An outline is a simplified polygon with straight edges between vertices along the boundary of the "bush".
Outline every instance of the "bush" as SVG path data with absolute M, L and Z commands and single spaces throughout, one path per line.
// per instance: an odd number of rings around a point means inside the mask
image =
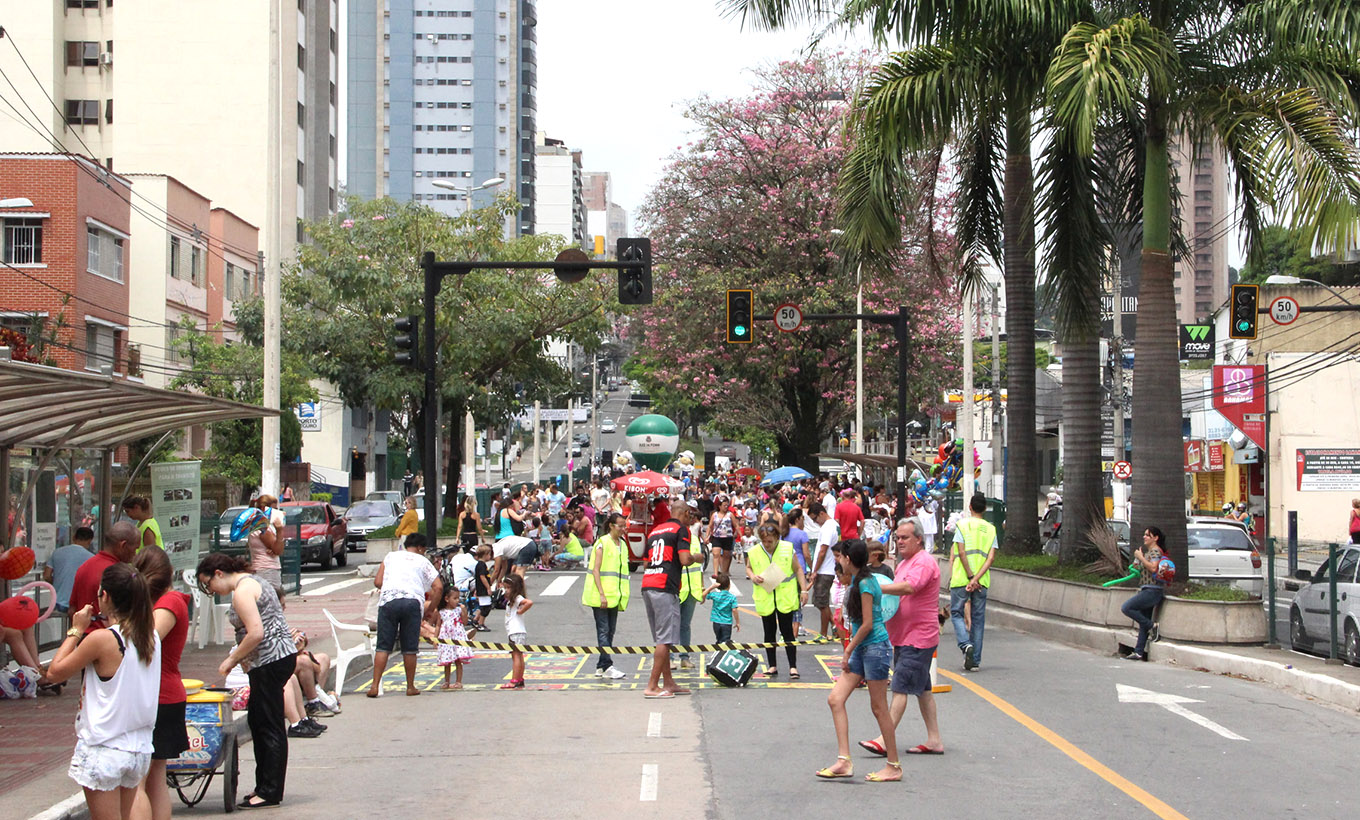
M 319 492 L 321 493 L 312 493 L 309 498 L 314 501 L 318 501 L 326 503 L 330 503 L 333 497 L 332 493 Z

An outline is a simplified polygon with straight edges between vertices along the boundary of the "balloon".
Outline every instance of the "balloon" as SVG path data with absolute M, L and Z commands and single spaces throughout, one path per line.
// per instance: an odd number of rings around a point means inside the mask
M 50 584 L 40 581 L 34 581 L 20 588 L 15 596 L 0 602 L 0 624 L 13 629 L 22 630 L 27 629 L 50 616 L 56 605 L 56 591 Z M 50 594 L 50 602 L 46 611 L 41 613 L 36 602 L 25 594 L 31 589 L 45 588 Z
M 237 541 L 256 531 L 263 529 L 269 524 L 269 511 L 263 511 L 253 507 L 247 507 L 237 517 L 231 527 L 229 537 L 231 541 Z
M 0 578 L 7 580 L 15 580 L 22 577 L 32 570 L 36 559 L 35 553 L 31 548 L 24 546 L 17 546 L 4 553 L 0 560 Z
M 625 430 L 625 445 L 637 463 L 652 470 L 664 470 L 670 462 L 678 447 L 679 439 L 679 430 L 675 423 L 667 417 L 655 414 L 645 414 L 632 421 Z

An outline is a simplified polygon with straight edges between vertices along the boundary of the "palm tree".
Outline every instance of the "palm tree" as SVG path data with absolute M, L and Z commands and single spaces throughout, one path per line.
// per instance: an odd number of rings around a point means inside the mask
M 1039 497 L 1039 468 L 1035 443 L 1035 248 L 1032 126 L 1035 109 L 1042 98 L 1049 56 L 1073 22 L 1090 15 L 1090 2 L 1053 0 L 1045 5 L 961 0 L 939 3 L 884 0 L 730 0 L 729 8 L 757 26 L 778 27 L 800 20 L 833 17 L 843 23 L 866 22 L 877 39 L 915 46 L 889 56 L 860 95 L 853 124 L 855 145 L 841 178 L 842 217 L 848 247 L 867 261 L 878 261 L 897 250 L 901 221 L 898 192 L 905 183 L 903 156 L 954 141 L 961 167 L 956 226 L 964 256 L 965 287 L 970 287 L 978 260 L 985 256 L 1002 261 L 1005 280 L 1008 359 L 1006 437 L 1008 443 L 1005 498 L 1015 508 L 1008 517 L 1005 550 L 1036 553 L 1040 547 L 1037 515 L 1030 514 Z M 1089 384 L 1067 377 L 1063 389 L 1098 391 L 1098 370 L 1092 370 Z
M 1187 134 L 1199 142 L 1211 138 L 1223 147 L 1234 172 L 1251 254 L 1255 254 L 1265 210 L 1287 215 L 1311 243 L 1330 250 L 1355 241 L 1360 213 L 1360 155 L 1345 133 L 1360 121 L 1360 10 L 1353 4 L 1319 0 L 1232 0 L 1139 0 L 1110 4 L 1114 13 L 1126 15 L 1104 25 L 1075 23 L 1054 55 L 1048 78 L 1059 144 L 1079 158 L 1093 156 L 1103 116 L 1110 113 L 1143 121 L 1142 258 L 1134 397 L 1134 533 L 1153 523 L 1164 529 L 1182 581 L 1187 571 L 1181 437 L 1181 419 L 1172 251 L 1172 191 L 1169 149 L 1173 135 Z

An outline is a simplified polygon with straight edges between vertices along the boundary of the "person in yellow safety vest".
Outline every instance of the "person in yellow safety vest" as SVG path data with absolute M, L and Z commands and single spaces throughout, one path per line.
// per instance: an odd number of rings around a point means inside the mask
M 807 595 L 808 583 L 801 565 L 795 561 L 793 544 L 779 539 L 779 526 L 772 521 L 758 525 L 757 532 L 761 546 L 747 553 L 747 577 L 754 582 L 753 593 L 756 611 L 763 619 L 765 643 L 774 643 L 776 635 L 776 625 L 785 642 L 795 641 L 794 613 L 799 610 Z M 799 679 L 796 646 L 785 646 L 791 680 Z M 776 650 L 772 647 L 766 649 L 768 663 L 764 674 L 768 677 L 777 677 Z M 772 591 L 765 589 L 766 577 L 773 574 L 782 576 Z
M 597 540 L 593 546 L 588 576 L 583 589 L 581 603 L 592 609 L 600 651 L 595 676 L 618 680 L 627 676 L 614 666 L 612 659 L 605 648 L 613 643 L 619 613 L 627 608 L 630 593 L 628 564 L 629 554 L 625 538 L 626 519 L 618 512 L 610 513 L 606 521 L 607 532 Z
M 986 602 L 990 578 L 989 570 L 995 556 L 997 547 L 995 527 L 983 518 L 986 508 L 986 498 L 979 492 L 972 496 L 969 505 L 971 515 L 958 521 L 952 549 L 953 561 L 950 585 L 950 614 L 958 645 L 963 654 L 965 671 L 975 671 L 981 662 Z M 965 605 L 971 607 L 971 628 L 964 614 Z
M 122 504 L 125 514 L 136 522 L 141 539 L 138 548 L 139 552 L 143 546 L 155 546 L 164 549 L 163 539 L 157 522 L 151 513 L 151 500 L 144 496 L 129 496 Z
M 682 568 L 679 594 L 681 619 L 680 626 L 680 645 L 689 645 L 692 637 L 691 628 L 692 617 L 697 605 L 703 602 L 705 585 L 703 577 L 703 565 L 698 561 Z M 698 556 L 702 554 L 699 536 L 699 525 L 697 521 L 690 526 L 691 554 Z M 688 652 L 679 653 L 680 669 L 693 669 L 694 665 Z M 690 510 L 691 520 L 697 519 L 697 501 L 691 500 L 686 503 Z

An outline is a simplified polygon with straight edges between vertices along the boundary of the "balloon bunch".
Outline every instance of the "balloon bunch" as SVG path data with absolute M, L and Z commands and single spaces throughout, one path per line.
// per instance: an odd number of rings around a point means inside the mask
M 937 496 L 947 491 L 958 490 L 963 472 L 963 439 L 954 439 L 940 445 L 931 469 L 931 478 L 928 482 L 928 489 Z M 975 479 L 981 476 L 981 459 L 974 448 L 973 459 L 973 474 Z

